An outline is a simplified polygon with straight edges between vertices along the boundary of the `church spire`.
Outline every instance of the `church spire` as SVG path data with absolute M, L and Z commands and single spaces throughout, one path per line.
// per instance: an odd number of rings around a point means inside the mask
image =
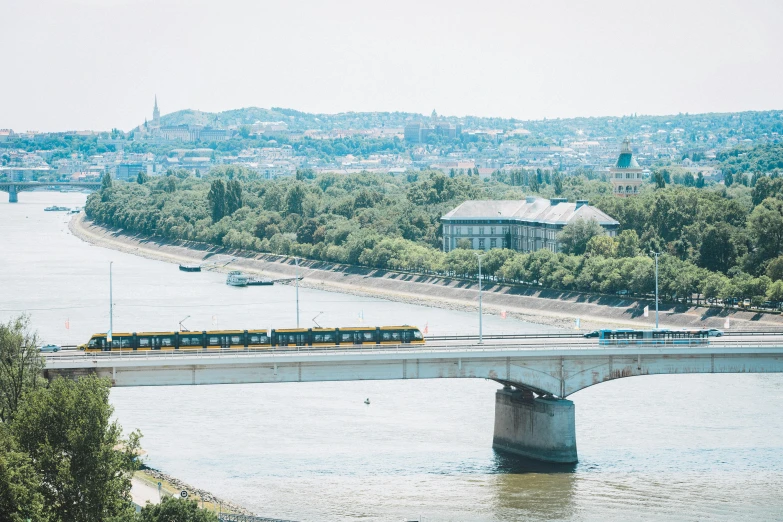
M 153 126 L 158 127 L 160 127 L 160 113 L 157 102 L 157 95 L 155 95 L 155 99 L 153 113 Z

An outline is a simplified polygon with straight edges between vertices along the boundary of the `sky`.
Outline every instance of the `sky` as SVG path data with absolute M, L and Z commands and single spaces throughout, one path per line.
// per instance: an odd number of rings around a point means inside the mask
M 0 128 L 41 131 L 130 129 L 150 117 L 155 94 L 163 114 L 183 109 L 217 111 L 248 107 L 286 107 L 308 112 L 395 111 L 533 119 L 566 117 L 721 112 L 783 108 L 783 0 L 636 1 L 630 0 L 398 0 L 385 2 L 361 0 L 296 1 L 230 0 L 0 0 Z

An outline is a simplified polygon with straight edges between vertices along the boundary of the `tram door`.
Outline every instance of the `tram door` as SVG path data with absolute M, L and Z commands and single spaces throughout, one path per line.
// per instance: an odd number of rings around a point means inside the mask
M 409 330 L 402 330 L 401 335 L 402 343 L 407 344 L 411 343 L 412 337 L 412 332 Z

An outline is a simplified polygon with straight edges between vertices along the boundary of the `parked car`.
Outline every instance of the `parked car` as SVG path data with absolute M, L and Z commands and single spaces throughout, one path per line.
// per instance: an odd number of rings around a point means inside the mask
M 61 347 L 57 345 L 53 344 L 48 344 L 41 346 L 40 351 L 41 352 L 57 352 L 61 350 Z
M 723 331 L 715 328 L 710 328 L 708 331 L 708 335 L 718 337 L 723 336 Z

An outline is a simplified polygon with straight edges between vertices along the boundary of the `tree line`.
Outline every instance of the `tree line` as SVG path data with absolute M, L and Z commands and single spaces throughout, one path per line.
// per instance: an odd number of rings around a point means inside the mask
M 157 506 L 147 505 L 137 515 L 131 499 L 131 476 L 140 467 L 139 454 L 141 434 L 136 431 L 124 435 L 118 421 L 112 420 L 113 409 L 109 402 L 110 381 L 91 376 L 72 380 L 57 378 L 50 382 L 43 378 L 44 363 L 38 348 L 38 339 L 25 315 L 0 324 L 0 520 L 14 522 L 219 522 L 217 517 L 198 508 L 193 501 L 168 500 Z

